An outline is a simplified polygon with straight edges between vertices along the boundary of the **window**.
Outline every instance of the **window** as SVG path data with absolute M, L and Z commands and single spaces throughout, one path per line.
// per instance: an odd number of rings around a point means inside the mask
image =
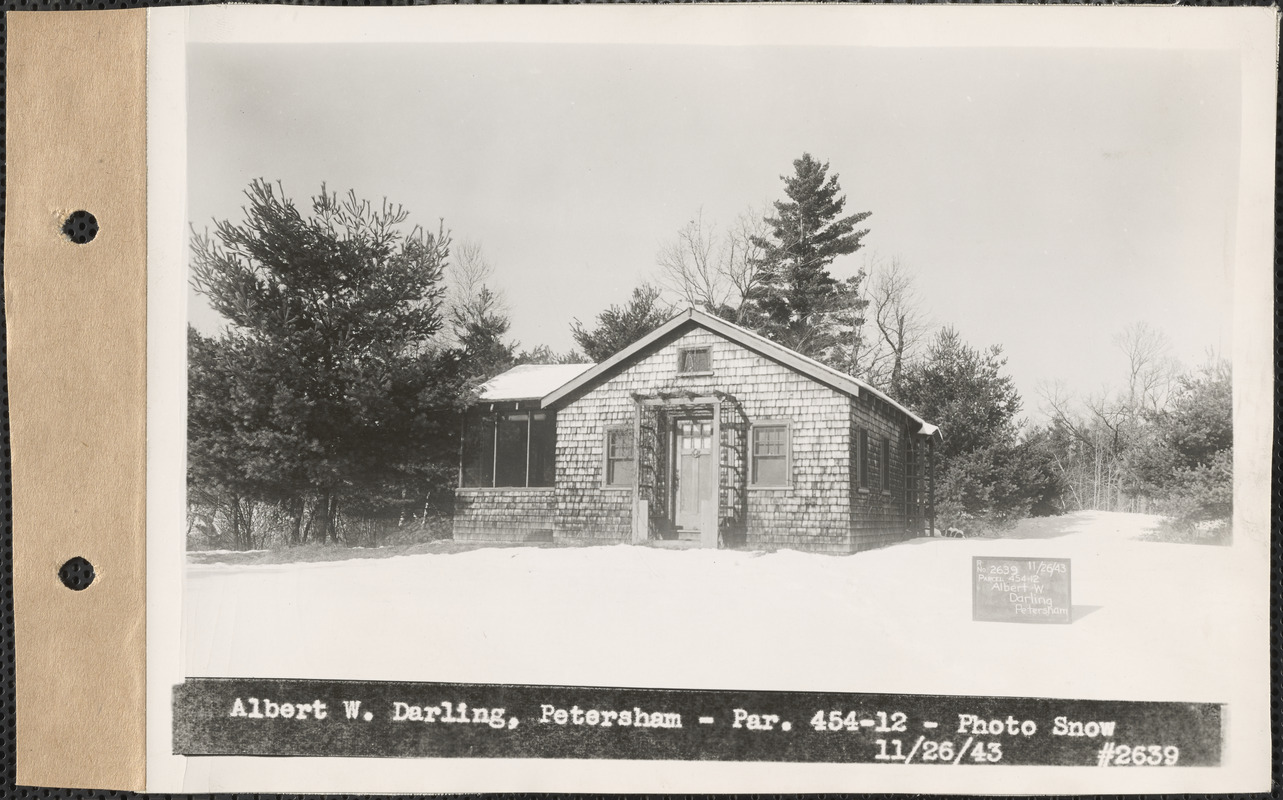
M 769 486 L 789 486 L 789 424 L 786 422 L 757 423 L 752 427 L 751 456 L 751 485 L 764 487 Z
M 678 374 L 706 374 L 712 372 L 711 357 L 711 347 L 704 346 L 678 349 Z
M 856 460 L 856 468 L 859 488 L 867 490 L 869 485 L 868 466 L 868 435 L 866 430 L 858 430 Z
M 543 412 L 524 413 L 500 414 L 471 413 L 465 422 L 461 482 L 463 488 L 497 488 L 548 487 L 553 486 L 555 442 L 555 415 Z
M 632 486 L 635 480 L 636 465 L 634 455 L 633 430 L 626 426 L 617 426 L 606 429 L 605 456 L 605 485 L 610 486 Z
M 890 452 L 890 443 L 889 439 L 884 437 L 881 442 L 880 464 L 881 490 L 889 492 L 891 487 Z

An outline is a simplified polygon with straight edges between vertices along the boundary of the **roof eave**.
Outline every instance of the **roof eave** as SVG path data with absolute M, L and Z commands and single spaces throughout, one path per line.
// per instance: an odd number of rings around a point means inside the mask
M 851 397 L 859 397 L 864 390 L 883 400 L 920 425 L 919 433 L 926 436 L 939 436 L 939 429 L 880 391 L 851 376 L 845 376 L 820 363 L 796 353 L 777 343 L 712 315 L 690 308 L 674 317 L 652 332 L 543 397 L 542 406 L 546 408 L 562 401 L 664 338 L 690 321 L 767 358 Z
M 694 318 L 694 309 L 689 309 L 674 317 L 650 333 L 579 375 L 575 378 L 543 397 L 542 406 L 546 408 L 559 402 L 627 360 L 635 354 L 644 350 L 652 344 L 670 334 L 683 324 Z

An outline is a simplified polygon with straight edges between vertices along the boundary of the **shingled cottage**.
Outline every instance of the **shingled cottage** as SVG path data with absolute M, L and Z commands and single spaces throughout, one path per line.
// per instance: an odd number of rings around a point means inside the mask
M 485 384 L 465 423 L 454 523 L 455 539 L 610 543 L 629 542 L 714 547 L 783 548 L 845 554 L 924 534 L 932 523 L 931 461 L 937 428 L 867 384 L 716 317 L 691 308 L 598 365 L 520 365 Z

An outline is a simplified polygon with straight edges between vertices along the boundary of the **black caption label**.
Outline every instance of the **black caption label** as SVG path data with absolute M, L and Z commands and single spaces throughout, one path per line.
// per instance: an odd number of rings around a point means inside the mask
M 174 689 L 174 753 L 184 755 L 224 755 L 760 761 L 940 765 L 1042 765 L 1112 767 L 1217 766 L 1221 757 L 1221 705 L 1213 704 L 915 695 L 677 690 L 511 685 L 193 678 Z

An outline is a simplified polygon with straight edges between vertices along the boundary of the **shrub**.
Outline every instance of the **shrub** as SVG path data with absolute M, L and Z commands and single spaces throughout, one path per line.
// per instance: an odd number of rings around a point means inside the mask
M 1167 518 L 1165 526 L 1171 536 L 1184 541 L 1214 540 L 1227 537 L 1233 508 L 1232 450 L 1226 449 L 1216 453 L 1208 464 L 1176 470 L 1173 482 L 1158 499 L 1158 511 Z

